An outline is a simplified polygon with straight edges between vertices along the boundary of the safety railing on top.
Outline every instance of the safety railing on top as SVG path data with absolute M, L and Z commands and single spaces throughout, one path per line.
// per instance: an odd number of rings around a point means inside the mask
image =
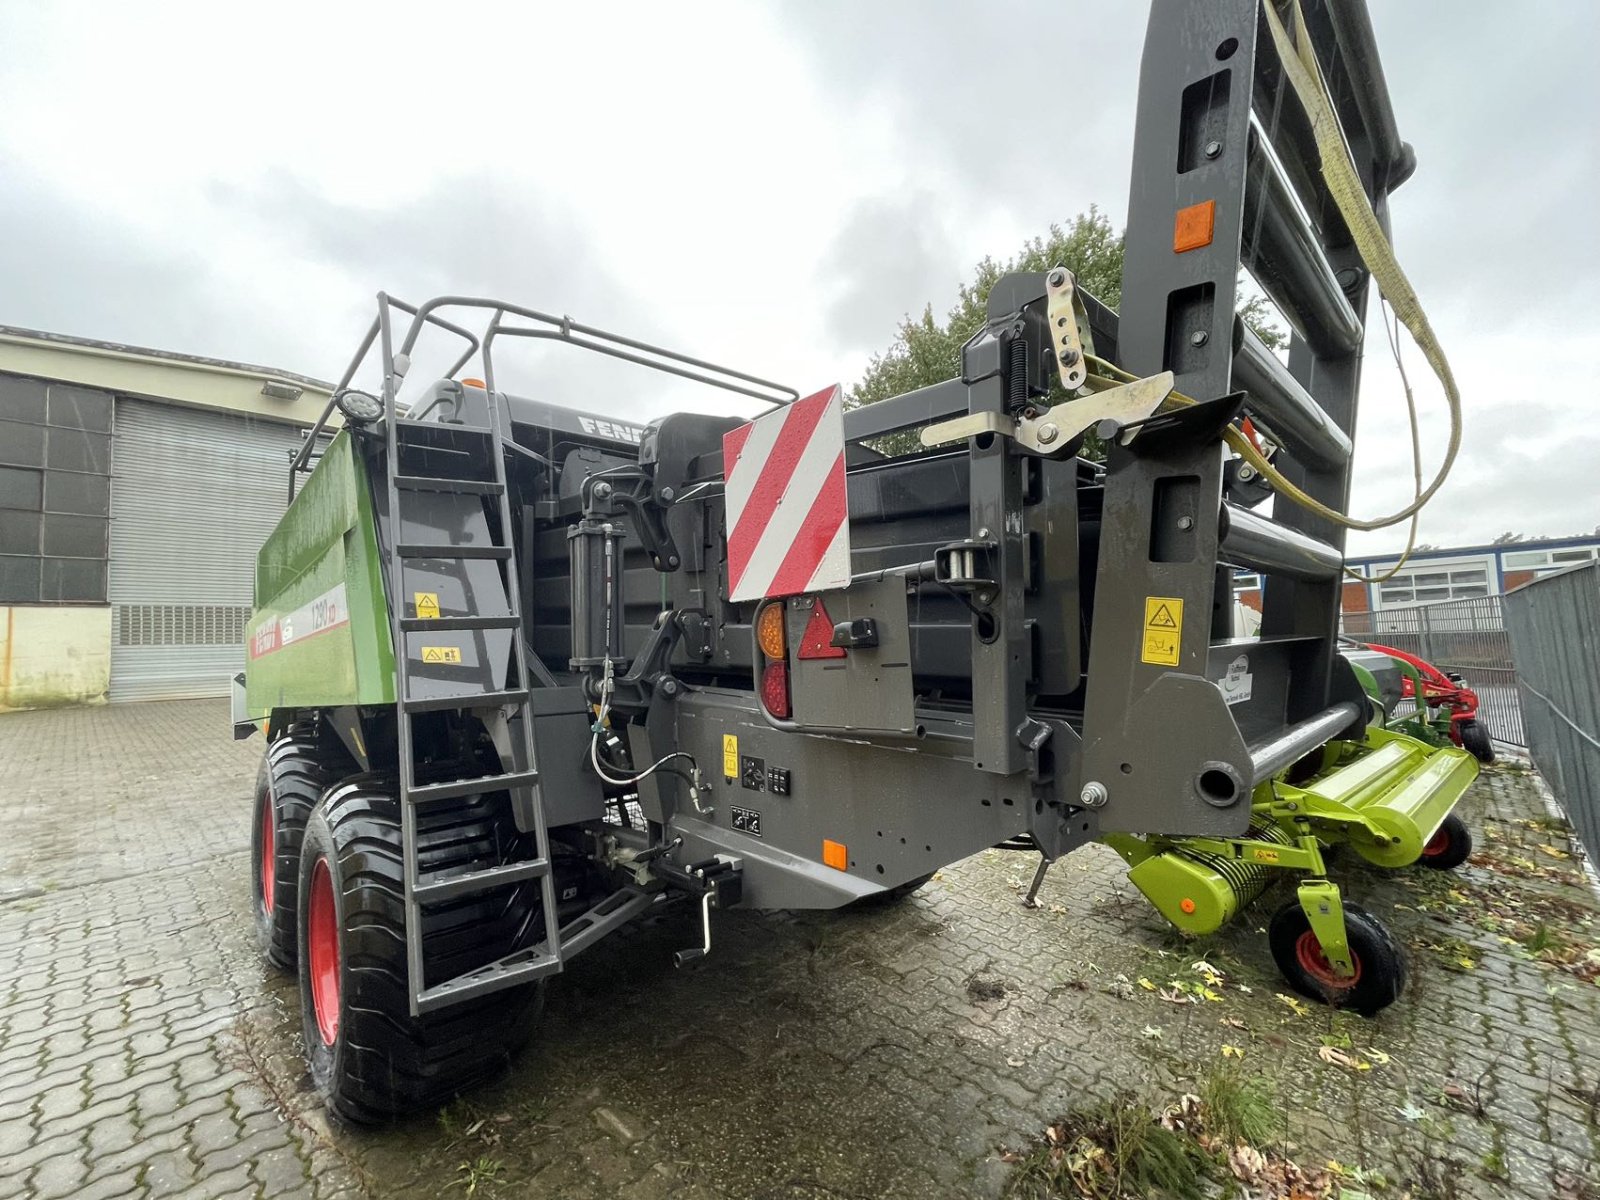
M 492 345 L 500 336 L 554 341 L 776 405 L 789 404 L 800 397 L 794 388 L 702 359 L 559 316 L 492 298 L 450 295 L 438 297 L 416 306 L 384 293 L 378 293 L 378 311 L 331 396 L 289 467 L 289 500 L 293 499 L 297 475 L 309 470 L 315 449 L 341 397 L 347 394 L 375 344 L 381 348 L 385 419 L 392 418 L 395 398 L 409 370 L 419 340 L 430 325 L 467 343 L 443 377 L 455 380 L 478 355 L 485 388 L 496 389 Z M 472 309 L 489 314 L 481 335 L 439 315 L 438 309 Z M 410 320 L 396 350 L 392 312 L 407 314 Z M 523 324 L 504 324 L 506 316 L 548 327 L 542 329 Z

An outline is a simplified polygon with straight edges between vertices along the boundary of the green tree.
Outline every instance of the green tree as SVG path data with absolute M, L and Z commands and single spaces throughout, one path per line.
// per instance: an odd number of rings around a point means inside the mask
M 936 320 L 930 302 L 918 318 L 904 318 L 889 349 L 872 357 L 862 378 L 849 392 L 851 406 L 867 404 L 952 378 L 960 372 L 960 346 L 984 323 L 989 292 L 999 277 L 1012 272 L 1042 271 L 1061 264 L 1074 272 L 1079 286 L 1112 308 L 1118 308 L 1125 241 L 1099 209 L 1093 206 L 1064 226 L 1052 224 L 1046 236 L 1029 239 L 1016 255 L 1000 263 L 988 256 L 976 265 L 971 282 L 960 285 L 957 301 L 942 321 Z M 1286 338 L 1268 319 L 1265 301 L 1253 296 L 1240 313 L 1271 348 L 1277 348 Z M 880 439 L 880 449 L 901 454 L 916 447 L 915 435 L 907 432 Z

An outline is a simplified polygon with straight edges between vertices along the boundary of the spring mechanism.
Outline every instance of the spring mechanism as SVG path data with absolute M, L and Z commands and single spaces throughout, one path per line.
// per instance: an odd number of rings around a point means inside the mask
M 1009 407 L 1014 411 L 1023 408 L 1029 403 L 1030 393 L 1028 374 L 1028 349 L 1026 340 L 1019 335 L 1011 339 L 1007 347 L 1007 399 Z
M 1185 848 L 1177 852 L 1210 868 L 1223 878 L 1238 898 L 1241 908 L 1256 899 L 1266 887 L 1271 868 L 1229 856 Z M 1291 845 L 1291 839 L 1273 823 L 1266 821 L 1256 821 L 1250 826 L 1249 835 L 1256 840 Z

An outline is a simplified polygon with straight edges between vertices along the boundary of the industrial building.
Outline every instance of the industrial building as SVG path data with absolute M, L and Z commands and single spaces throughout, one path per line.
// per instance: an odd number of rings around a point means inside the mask
M 1375 582 L 1347 581 L 1343 587 L 1342 612 L 1347 615 L 1504 594 L 1540 576 L 1600 559 L 1600 535 L 1415 550 L 1395 576 Z M 1261 581 L 1258 575 L 1242 573 L 1235 576 L 1236 601 L 1258 614 L 1261 609 Z M 1349 559 L 1350 568 L 1374 581 L 1396 566 L 1397 555 Z
M 255 551 L 285 509 L 288 461 L 328 399 L 330 385 L 280 370 L 0 326 L 0 710 L 64 704 L 221 695 L 242 663 L 242 634 L 250 611 Z

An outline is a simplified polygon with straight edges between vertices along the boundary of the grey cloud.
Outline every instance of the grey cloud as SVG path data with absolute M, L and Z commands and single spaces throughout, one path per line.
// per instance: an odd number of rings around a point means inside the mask
M 21 164 L 0 155 L 0 224 L 7 232 L 0 240 L 0 322 L 100 339 L 240 358 L 248 354 L 213 337 L 227 327 L 216 322 L 217 307 L 226 288 L 212 273 L 200 248 L 158 248 L 140 239 L 91 197 L 64 196 L 38 184 Z M 298 369 L 298 363 L 281 363 L 287 369 Z
M 911 310 L 920 311 L 922 299 L 953 295 L 961 274 L 951 266 L 957 256 L 936 199 L 926 194 L 915 194 L 900 198 L 879 198 L 859 204 L 836 234 L 818 272 L 819 289 L 831 295 L 826 312 L 825 327 L 840 348 L 853 351 L 882 348 L 892 336 L 896 323 Z

